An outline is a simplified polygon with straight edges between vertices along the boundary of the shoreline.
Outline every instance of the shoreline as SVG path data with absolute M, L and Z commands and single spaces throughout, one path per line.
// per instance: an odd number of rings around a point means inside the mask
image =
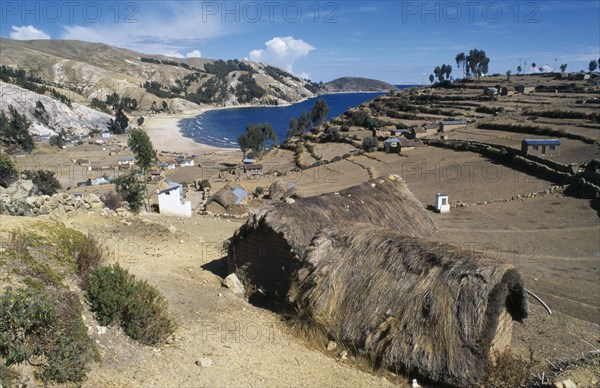
M 177 114 L 161 113 L 146 116 L 146 121 L 143 127 L 157 150 L 162 152 L 171 153 L 177 153 L 198 154 L 207 152 L 224 154 L 238 152 L 239 148 L 228 148 L 209 145 L 197 142 L 190 138 L 183 136 L 178 125 L 182 119 L 197 117 L 207 112 L 217 110 L 271 107 L 273 108 L 289 106 L 303 102 L 311 98 L 317 98 L 324 95 L 346 94 L 357 93 L 385 93 L 376 91 L 349 91 L 347 92 L 331 92 L 305 98 L 296 102 L 274 106 L 264 105 L 249 104 L 230 106 L 217 106 L 209 105 L 203 106 L 198 109 L 192 110 Z

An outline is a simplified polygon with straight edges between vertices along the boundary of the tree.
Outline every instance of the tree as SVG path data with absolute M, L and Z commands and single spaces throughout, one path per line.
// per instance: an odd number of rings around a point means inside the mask
M 478 78 L 480 78 L 482 74 L 487 74 L 489 69 L 489 65 L 490 59 L 486 55 L 485 50 L 472 49 L 469 54 L 466 58 L 466 62 L 471 73 Z
M 57 135 L 54 135 L 50 137 L 49 141 L 50 145 L 55 146 L 61 149 L 65 146 L 66 142 L 61 133 Z
M 429 75 L 429 80 L 432 85 L 435 79 L 434 75 L 432 74 Z
M 140 116 L 137 120 L 137 122 L 138 126 L 142 126 L 144 124 L 145 120 L 146 119 L 142 116 Z
M 31 124 L 24 115 L 19 114 L 15 108 L 11 105 L 9 105 L 9 113 L 11 117 L 10 120 L 4 112 L 0 112 L 0 142 L 6 145 L 15 145 L 21 148 L 26 152 L 30 152 L 34 147 L 33 139 L 28 129 Z
M 318 99 L 315 103 L 311 111 L 311 119 L 313 125 L 317 125 L 321 123 L 327 116 L 329 112 L 329 108 L 327 102 L 323 99 Z
M 133 153 L 135 157 L 137 165 L 140 167 L 143 173 L 147 173 L 150 168 L 157 160 L 157 155 L 152 143 L 146 132 L 141 129 L 134 129 L 129 133 L 128 146 Z
M 455 58 L 456 63 L 458 68 L 460 69 L 462 66 L 463 72 L 463 78 L 465 77 L 465 73 L 466 69 L 465 65 L 466 63 L 466 57 L 464 52 L 457 54 L 457 56 Z
M 16 181 L 18 177 L 18 171 L 16 165 L 9 155 L 1 151 L 0 152 L 0 186 L 6 188 Z
M 536 70 L 537 66 L 535 62 L 531 64 L 532 71 L 535 72 L 536 72 Z
M 517 70 L 518 74 L 521 74 L 522 70 L 522 68 L 519 64 L 519 66 L 517 66 Z
M 566 73 L 565 72 L 567 68 L 567 64 L 561 64 L 560 67 L 562 73 Z
M 115 185 L 115 188 L 117 192 L 124 200 L 128 202 L 130 209 L 135 212 L 138 212 L 142 206 L 144 201 L 144 194 L 145 188 L 143 184 L 139 182 L 134 171 L 132 171 L 126 175 L 122 175 L 112 181 Z
M 588 68 L 590 72 L 594 72 L 598 67 L 598 63 L 594 60 L 590 61 Z
M 448 64 L 447 66 L 446 64 L 446 68 L 444 72 L 444 73 L 446 77 L 446 80 L 449 80 L 452 72 L 452 66 Z
M 268 140 L 275 142 L 277 142 L 277 136 L 270 123 L 263 123 L 253 124 L 249 123 L 246 128 L 246 132 L 238 137 L 237 140 L 243 153 L 245 154 L 249 151 L 255 156 L 260 154 L 264 149 L 265 145 Z
M 118 109 L 114 120 L 111 118 L 108 124 L 108 129 L 114 134 L 124 134 L 129 124 L 129 121 L 122 109 Z
M 42 194 L 47 195 L 51 195 L 55 194 L 58 190 L 62 188 L 59 181 L 56 178 L 54 172 L 46 170 L 39 170 L 35 171 L 29 170 L 24 171 L 26 179 L 31 180 L 35 184 Z
M 49 121 L 49 117 L 44 105 L 39 99 L 36 103 L 36 107 L 33 115 L 44 125 L 48 125 Z
M 507 76 L 507 81 L 510 82 L 510 80 L 512 72 L 511 70 L 507 70 L 506 74 Z
M 440 66 L 436 66 L 434 69 L 434 73 L 437 79 L 441 82 L 443 81 L 443 72 L 441 67 Z

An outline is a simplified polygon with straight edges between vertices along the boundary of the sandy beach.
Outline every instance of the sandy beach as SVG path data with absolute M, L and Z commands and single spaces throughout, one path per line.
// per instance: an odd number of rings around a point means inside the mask
M 209 152 L 221 152 L 226 153 L 238 151 L 236 149 L 215 147 L 198 143 L 191 139 L 182 136 L 178 125 L 180 120 L 186 118 L 195 117 L 210 110 L 219 109 L 217 108 L 207 107 L 183 114 L 156 114 L 147 117 L 144 126 L 156 149 L 160 151 L 193 154 L 197 154 Z

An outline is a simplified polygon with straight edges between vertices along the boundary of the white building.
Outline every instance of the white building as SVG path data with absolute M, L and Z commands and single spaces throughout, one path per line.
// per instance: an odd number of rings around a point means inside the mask
M 449 199 L 448 195 L 439 193 L 435 195 L 435 210 L 440 213 L 443 213 L 450 212 L 450 208 Z
M 184 159 L 180 164 L 181 167 L 189 167 L 194 166 L 194 160 L 188 159 Z
M 101 131 L 101 136 L 103 139 L 107 139 L 111 137 L 112 135 L 112 133 L 108 131 L 103 131 L 102 133 Z
M 118 159 L 118 165 L 126 165 L 133 166 L 135 163 L 135 159 L 132 157 L 126 157 Z
M 191 217 L 192 211 L 191 202 L 189 201 L 182 203 L 184 197 L 183 186 L 178 183 L 165 181 L 159 186 L 158 193 L 158 202 L 160 214 L 173 215 L 178 216 Z

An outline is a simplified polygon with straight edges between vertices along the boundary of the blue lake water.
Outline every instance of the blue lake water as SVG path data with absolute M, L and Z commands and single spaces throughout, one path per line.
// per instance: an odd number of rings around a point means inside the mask
M 329 107 L 329 114 L 327 119 L 335 117 L 352 108 L 385 93 L 345 93 L 322 95 L 293 105 L 281 107 L 257 107 L 222 109 L 210 111 L 196 117 L 181 120 L 179 124 L 180 131 L 184 137 L 188 137 L 199 143 L 213 146 L 233 148 L 238 148 L 237 137 L 245 132 L 246 126 L 250 123 L 256 123 L 269 122 L 273 127 L 280 141 L 285 139 L 291 118 L 297 118 L 305 110 L 309 112 L 318 98 L 325 99 Z

